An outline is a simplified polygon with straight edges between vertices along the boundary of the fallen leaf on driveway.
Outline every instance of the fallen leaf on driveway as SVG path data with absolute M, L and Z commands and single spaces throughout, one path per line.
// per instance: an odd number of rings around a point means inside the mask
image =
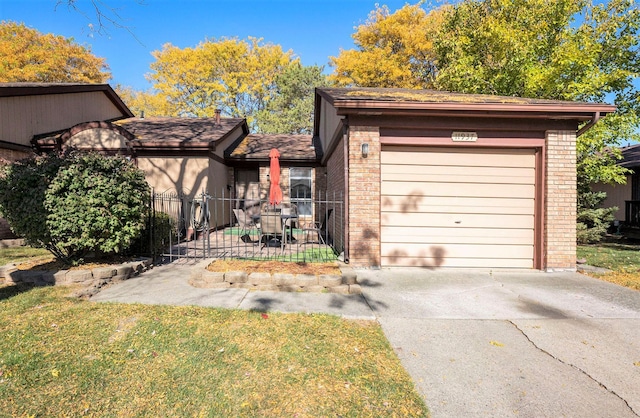
M 504 347 L 504 344 L 500 343 L 501 342 L 493 341 L 494 340 L 490 341 L 490 344 L 494 346 L 500 347 Z

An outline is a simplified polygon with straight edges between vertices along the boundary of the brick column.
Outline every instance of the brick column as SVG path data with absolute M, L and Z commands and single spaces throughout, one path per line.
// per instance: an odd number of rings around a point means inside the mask
M 576 172 L 576 131 L 547 131 L 546 140 L 546 156 L 545 227 L 545 266 L 548 271 L 557 270 L 576 270 L 576 215 L 577 195 Z
M 349 177 L 348 181 L 349 193 L 349 250 L 350 263 L 355 266 L 363 267 L 380 265 L 380 189 L 381 185 L 380 170 L 380 136 L 378 127 L 356 126 L 349 126 Z M 369 147 L 368 158 L 363 158 L 361 149 L 362 143 L 368 143 Z

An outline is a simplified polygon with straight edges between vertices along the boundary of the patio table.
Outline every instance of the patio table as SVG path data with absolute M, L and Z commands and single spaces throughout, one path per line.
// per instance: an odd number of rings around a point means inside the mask
M 298 218 L 297 214 L 281 214 L 282 224 L 282 239 L 281 244 L 282 242 L 281 248 L 284 252 L 284 248 L 286 244 L 287 238 L 286 227 L 288 219 L 289 220 L 291 220 L 292 225 L 293 221 L 298 219 Z M 291 237 L 293 241 L 293 236 L 291 236 Z

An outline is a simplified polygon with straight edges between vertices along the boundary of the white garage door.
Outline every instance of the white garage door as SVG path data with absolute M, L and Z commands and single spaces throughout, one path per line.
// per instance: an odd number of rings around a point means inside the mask
M 535 150 L 405 147 L 384 147 L 381 156 L 381 262 L 383 266 L 472 267 L 511 268 L 533 268 L 534 248 L 535 162 Z

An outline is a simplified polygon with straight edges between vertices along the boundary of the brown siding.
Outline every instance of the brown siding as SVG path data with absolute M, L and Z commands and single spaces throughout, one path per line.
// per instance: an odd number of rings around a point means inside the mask
M 546 149 L 546 192 L 545 229 L 546 233 L 545 240 L 546 261 L 545 265 L 547 270 L 562 269 L 560 270 L 575 269 L 576 251 L 576 152 L 575 148 L 576 138 L 576 131 L 548 131 Z
M 98 128 L 93 129 L 87 129 L 82 131 L 68 139 L 64 146 L 67 147 L 85 150 L 99 151 L 108 150 L 122 150 L 122 152 L 127 152 L 127 142 L 126 138 L 114 131 Z
M 209 172 L 209 157 L 192 157 L 188 158 L 166 157 L 140 157 L 136 159 L 138 167 L 144 171 L 147 180 L 151 187 L 158 193 L 169 192 L 175 192 L 188 194 L 192 195 L 200 193 L 207 189 L 207 185 Z
M 321 145 L 324 150 L 330 149 L 332 145 L 330 142 L 332 141 L 334 134 L 340 123 L 340 118 L 337 114 L 336 109 L 323 99 L 321 102 L 321 107 L 320 111 L 322 116 L 319 127 L 319 137 L 321 141 Z
M 626 178 L 626 184 L 620 184 L 612 185 L 597 183 L 592 185 L 592 189 L 595 191 L 603 191 L 607 193 L 607 198 L 602 202 L 601 207 L 617 207 L 618 209 L 615 213 L 615 219 L 619 221 L 625 221 L 625 200 L 632 200 L 632 182 L 631 177 L 629 174 Z
M 34 135 L 58 131 L 71 127 L 79 123 L 98 120 L 109 120 L 119 118 L 122 114 L 103 92 L 95 92 L 29 96 L 4 97 L 0 98 L 0 140 L 28 146 Z
M 34 154 L 24 151 L 9 149 L 4 148 L 0 148 L 0 160 L 3 159 L 10 161 L 16 161 L 30 156 Z

